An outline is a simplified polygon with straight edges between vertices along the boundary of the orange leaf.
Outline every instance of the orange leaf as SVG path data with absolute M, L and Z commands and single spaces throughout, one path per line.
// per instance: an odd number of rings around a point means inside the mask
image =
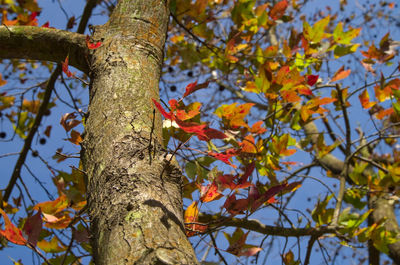
M 369 99 L 370 99 L 369 96 L 367 89 L 365 89 L 359 96 L 360 101 L 362 106 L 364 109 L 368 109 L 375 105 L 377 103 L 375 102 L 370 102 Z
M 290 103 L 292 103 L 300 101 L 301 99 L 297 94 L 295 91 L 291 90 L 285 90 L 281 92 L 282 98 L 286 101 Z
M 191 205 L 186 209 L 184 216 L 184 221 L 185 223 L 196 222 L 198 217 L 199 212 L 198 207 L 198 203 L 197 201 L 193 201 Z
M 2 79 L 2 75 L 0 73 L 0 86 L 2 86 L 6 84 L 8 82 L 6 80 Z
M 3 8 L 2 15 L 2 19 L 1 24 L 7 26 L 13 26 L 17 24 L 18 24 L 18 19 L 12 20 L 8 20 L 7 17 L 7 11 L 4 9 Z
M 284 13 L 288 6 L 288 2 L 287 0 L 283 0 L 275 4 L 273 8 L 272 9 L 269 14 L 272 19 L 275 20 L 280 19 L 284 14 Z
M 381 120 L 385 117 L 393 113 L 394 113 L 394 109 L 392 107 L 390 108 L 379 111 L 376 115 L 376 118 L 380 120 Z
M 240 147 L 241 147 L 241 151 L 245 153 L 253 153 L 253 154 L 257 153 L 257 148 L 256 146 L 254 137 L 250 134 L 244 138 L 243 142 L 239 143 Z
M 255 123 L 254 123 L 250 130 L 251 133 L 258 134 L 262 134 L 266 132 L 267 130 L 265 128 L 261 127 L 264 123 L 264 121 L 259 121 Z
M 0 208 L 0 213 L 3 217 L 5 225 L 5 229 L 4 230 L 0 230 L 0 235 L 4 236 L 7 240 L 15 244 L 22 245 L 26 245 L 27 241 L 23 236 L 21 230 L 17 228 L 14 224 L 12 224 L 6 213 Z
M 330 82 L 334 82 L 345 78 L 351 73 L 351 70 L 350 69 L 346 70 L 344 70 L 344 66 L 343 66 L 335 73 Z
M 45 227 L 49 228 L 58 229 L 64 229 L 67 227 L 68 227 L 72 220 L 68 212 L 61 212 L 55 215 L 47 214 L 43 213 L 45 223 Z
M 206 202 L 217 200 L 223 196 L 218 190 L 218 187 L 215 181 L 212 183 L 205 186 L 203 184 L 200 189 L 200 200 L 205 203 Z

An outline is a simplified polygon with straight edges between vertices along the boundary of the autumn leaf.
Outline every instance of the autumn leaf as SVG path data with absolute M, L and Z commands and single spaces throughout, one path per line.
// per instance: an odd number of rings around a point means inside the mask
M 209 141 L 213 139 L 224 139 L 228 137 L 225 133 L 222 132 L 212 128 L 205 128 L 204 131 L 205 137 L 200 135 L 198 135 L 196 136 L 200 139 L 198 140 Z
M 10 20 L 9 21 L 7 17 L 7 13 L 6 9 L 3 9 L 2 12 L 2 19 L 1 24 L 7 26 L 12 26 L 17 25 L 19 21 L 17 20 L 19 19 Z
M 27 241 L 22 235 L 22 231 L 12 224 L 6 213 L 0 208 L 0 214 L 3 216 L 5 229 L 4 230 L 0 230 L 0 235 L 4 236 L 7 240 L 15 244 L 22 245 L 26 245 Z
M 235 168 L 236 168 L 236 165 L 232 164 L 230 161 L 230 159 L 238 154 L 238 151 L 234 149 L 229 149 L 222 153 L 217 153 L 210 151 L 209 150 L 208 155 L 213 157 Z
M 64 209 L 68 207 L 69 202 L 67 196 L 63 194 L 60 197 L 53 201 L 49 201 L 36 204 L 33 208 L 35 210 L 39 211 L 39 209 L 41 210 L 43 214 L 48 214 L 53 215 L 64 210 Z
M 254 123 L 250 130 L 251 133 L 258 134 L 262 134 L 266 132 L 267 130 L 265 128 L 261 127 L 264 123 L 264 121 L 259 121 L 255 123 Z
M 48 228 L 57 229 L 64 229 L 69 226 L 72 220 L 68 212 L 59 212 L 54 215 L 50 214 L 43 213 L 45 224 L 44 226 Z
M 102 43 L 103 42 L 99 41 L 95 43 L 91 42 L 90 38 L 87 34 L 86 37 L 86 41 L 87 47 L 91 50 L 96 49 L 102 45 Z
M 83 140 L 80 133 L 74 130 L 71 131 L 71 136 L 68 140 L 72 143 L 76 145 L 79 145 Z
M 57 253 L 65 251 L 67 248 L 67 246 L 63 245 L 62 242 L 60 242 L 56 236 L 52 236 L 54 237 L 49 241 L 47 241 L 44 239 L 38 242 L 37 245 L 40 249 L 47 253 Z
M 218 187 L 215 181 L 214 181 L 210 184 L 206 185 L 202 185 L 200 188 L 200 200 L 205 203 L 205 202 L 209 202 L 220 199 L 223 195 L 218 191 Z
M 283 183 L 272 187 L 268 189 L 265 193 L 260 195 L 256 200 L 254 200 L 251 206 L 251 210 L 252 212 L 259 208 L 261 205 L 267 202 L 276 195 L 283 191 L 288 185 L 287 183 Z
M 174 117 L 172 113 L 167 113 L 163 107 L 162 108 L 161 104 L 154 99 L 152 99 L 153 102 L 156 107 L 164 117 L 165 118 L 170 120 L 174 120 Z
M 238 106 L 236 102 L 232 104 L 228 105 L 223 105 L 216 109 L 215 114 L 219 117 L 225 119 L 230 127 L 235 128 L 242 126 L 248 128 L 248 124 L 244 121 L 244 117 L 249 113 L 252 106 L 254 106 L 254 103 L 246 103 Z
M 319 75 L 308 75 L 306 76 L 307 84 L 310 86 L 312 86 L 318 81 Z
M 364 109 L 368 109 L 370 108 L 376 104 L 376 102 L 370 102 L 369 99 L 370 99 L 369 96 L 367 89 L 365 89 L 359 96 L 360 102 L 362 106 Z
M 227 211 L 229 213 L 233 216 L 239 214 L 243 214 L 246 209 L 247 211 L 249 204 L 249 200 L 247 199 L 236 199 L 236 195 L 234 194 L 227 198 L 223 206 Z
M 175 119 L 175 121 L 181 129 L 187 133 L 193 133 L 201 137 L 207 138 L 206 134 L 205 133 L 205 129 L 207 126 L 207 124 L 200 124 L 192 122 L 185 122 L 178 120 L 180 119 Z
M 73 113 L 67 113 L 63 115 L 60 121 L 60 123 L 65 130 L 67 132 L 81 123 L 81 121 L 75 119 L 77 116 L 75 112 L 71 112 Z
M 287 0 L 283 0 L 275 4 L 271 10 L 269 14 L 272 19 L 275 20 L 279 19 L 284 15 L 285 11 L 286 10 L 288 6 L 288 2 Z
M 68 68 L 69 58 L 69 54 L 64 61 L 63 63 L 62 61 L 62 70 L 67 76 L 68 77 L 74 77 L 75 75 L 75 73 L 70 72 Z
M 246 153 L 251 153 L 255 154 L 258 152 L 254 137 L 250 134 L 246 136 L 240 144 L 239 142 L 240 149 L 241 147 L 241 152 Z
M 195 83 L 191 83 L 186 86 L 184 95 L 183 95 L 182 99 L 196 91 L 200 89 L 205 88 L 208 86 L 209 82 L 206 82 L 201 84 L 197 84 L 197 81 L 193 82 Z
M 49 28 L 49 21 L 48 21 L 41 26 L 41 27 L 48 28 Z
M 206 224 L 201 224 L 197 222 L 198 218 L 199 211 L 198 207 L 198 203 L 197 201 L 193 201 L 191 205 L 187 208 L 184 215 L 184 219 L 186 231 L 187 236 L 193 236 L 199 233 L 202 233 L 206 231 L 208 227 Z
M 0 76 L 0 86 L 4 86 L 7 82 L 7 81 L 3 79 L 1 73 Z
M 351 69 L 345 70 L 344 71 L 344 66 L 342 66 L 334 75 L 330 81 L 331 82 L 333 82 L 338 81 L 345 78 L 351 73 Z
M 189 223 L 196 222 L 198 217 L 199 212 L 198 207 L 198 203 L 197 201 L 193 201 L 191 205 L 186 209 L 184 216 L 184 221 L 185 223 Z
M 36 246 L 37 243 L 42 229 L 42 214 L 40 208 L 39 211 L 34 215 L 28 218 L 27 219 L 24 225 L 23 232 L 27 235 L 28 239 L 28 244 L 29 242 L 32 246 Z

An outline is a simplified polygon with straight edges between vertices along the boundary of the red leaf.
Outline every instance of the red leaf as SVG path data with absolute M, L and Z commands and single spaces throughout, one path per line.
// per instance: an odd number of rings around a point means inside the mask
M 46 23 L 41 26 L 41 27 L 48 28 L 49 28 L 49 21 L 46 22 Z
M 62 68 L 63 72 L 68 76 L 66 77 L 73 77 L 74 75 L 74 73 L 71 73 L 68 68 L 69 59 L 69 55 L 68 55 L 65 60 L 66 61 L 62 62 Z
M 155 99 L 152 99 L 153 102 L 156 107 L 164 117 L 165 118 L 171 120 L 175 120 L 173 114 L 169 113 L 167 113 L 161 105 L 162 104 L 158 103 Z
M 227 198 L 227 199 L 224 204 L 224 208 L 232 215 L 242 214 L 248 207 L 249 201 L 248 199 L 242 199 L 236 200 L 236 198 L 235 194 L 234 194 Z
M 232 167 L 236 168 L 236 166 L 232 164 L 229 160 L 232 157 L 237 155 L 238 153 L 238 151 L 234 149 L 229 149 L 222 153 L 217 153 L 209 151 L 208 154 L 209 155 L 227 164 L 232 166 Z
M 90 38 L 87 34 L 86 37 L 86 43 L 88 48 L 91 49 L 96 49 L 102 45 L 102 42 L 101 41 L 94 43 L 93 44 L 90 40 Z
M 319 75 L 308 75 L 306 76 L 307 84 L 310 86 L 312 86 L 318 81 Z
M 26 245 L 27 241 L 23 236 L 21 230 L 12 224 L 6 213 L 0 208 L 0 214 L 3 216 L 5 228 L 4 230 L 0 230 L 0 235 L 4 236 L 7 240 L 15 244 L 22 245 Z
M 208 141 L 210 141 L 212 139 L 224 139 L 228 137 L 227 135 L 222 132 L 215 129 L 210 128 L 206 128 L 204 131 L 204 133 L 206 137 L 200 136 L 198 135 L 199 140 Z
M 190 84 L 186 86 L 186 89 L 184 94 L 182 98 L 184 98 L 194 92 L 200 89 L 205 88 L 207 87 L 209 83 L 208 81 L 204 83 L 200 84 L 197 85 L 197 81 L 195 82 Z
M 180 128 L 184 131 L 188 133 L 193 133 L 197 135 L 199 137 L 207 137 L 204 131 L 207 125 L 208 124 L 200 124 L 192 122 L 184 122 L 178 119 L 175 119 L 176 122 Z
M 37 12 L 32 12 L 30 16 L 29 15 L 29 19 L 30 21 L 35 20 L 38 14 Z
M 25 223 L 23 230 L 24 232 L 28 237 L 28 241 L 32 246 L 36 246 L 37 243 L 42 229 L 42 222 L 41 211 L 39 208 L 39 211 L 34 215 L 28 218 Z
M 277 185 L 268 189 L 268 190 L 257 199 L 255 200 L 251 206 L 251 210 L 254 211 L 261 206 L 261 205 L 269 200 L 282 191 L 287 187 L 287 183 L 282 183 L 284 184 Z

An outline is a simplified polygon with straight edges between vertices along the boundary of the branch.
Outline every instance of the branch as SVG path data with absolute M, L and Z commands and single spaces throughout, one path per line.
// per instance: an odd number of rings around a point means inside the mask
M 69 65 L 74 67 L 87 74 L 89 71 L 88 63 L 90 54 L 86 44 L 84 35 L 56 29 L 30 26 L 14 26 L 10 27 L 6 26 L 0 26 L 0 58 L 5 59 L 23 59 L 49 61 L 59 63 L 65 60 L 68 54 L 69 56 Z
M 273 226 L 263 224 L 257 220 L 253 219 L 246 219 L 234 218 L 226 217 L 218 215 L 213 215 L 201 213 L 200 212 L 198 221 L 202 223 L 208 223 L 210 228 L 216 228 L 224 226 L 236 227 L 245 229 L 267 235 L 275 236 L 290 237 L 313 236 L 318 237 L 324 234 L 336 234 L 339 227 L 335 226 L 326 226 L 315 228 L 289 228 Z
M 1 199 L 0 207 L 2 208 L 3 204 L 2 202 L 7 202 L 11 194 L 13 188 L 18 178 L 19 178 L 21 169 L 25 161 L 27 154 L 30 149 L 32 141 L 40 125 L 45 112 L 47 111 L 53 88 L 58 77 L 61 73 L 61 66 L 62 65 L 58 64 L 55 70 L 52 74 L 48 82 L 47 83 L 45 91 L 42 102 L 40 106 L 33 125 L 28 134 L 24 142 L 24 144 L 17 161 L 13 171 L 12 175 L 8 184 Z
M 388 199 L 383 196 L 378 196 L 369 199 L 370 208 L 375 210 L 371 213 L 372 223 L 377 223 L 385 218 L 386 220 L 384 226 L 387 231 L 391 231 L 400 234 L 400 230 L 394 210 L 393 204 Z M 318 159 L 318 161 L 322 166 L 331 171 L 335 174 L 339 175 L 345 167 L 345 163 L 337 158 L 333 154 L 328 154 L 323 157 Z M 319 132 L 314 122 L 308 122 L 303 128 L 307 136 L 310 137 L 312 144 L 316 144 L 318 139 Z M 400 241 L 389 245 L 389 257 L 394 261 L 396 265 L 400 265 Z M 363 145 L 359 146 L 353 154 L 355 154 L 367 145 Z M 354 169 L 349 165 L 348 172 L 349 173 Z M 352 158 L 351 154 L 349 158 Z M 349 159 L 347 160 L 349 163 Z
M 347 107 L 343 100 L 343 96 L 341 87 L 337 83 L 336 87 L 340 104 L 344 118 L 346 131 L 346 137 L 345 156 L 346 156 L 345 160 L 345 164 L 342 171 L 340 175 L 340 184 L 339 191 L 337 197 L 337 201 L 336 205 L 334 209 L 333 218 L 333 225 L 337 225 L 338 223 L 340 213 L 342 205 L 343 198 L 345 193 L 346 183 L 346 178 L 348 177 L 349 169 L 350 158 L 351 148 L 351 128 L 349 120 L 347 111 Z

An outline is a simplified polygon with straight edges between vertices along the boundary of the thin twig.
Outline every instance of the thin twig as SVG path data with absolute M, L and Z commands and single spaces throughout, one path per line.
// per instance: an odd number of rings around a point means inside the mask
M 338 93 L 339 102 L 341 107 L 345 123 L 345 127 L 346 131 L 345 135 L 346 139 L 345 152 L 346 157 L 344 167 L 342 171 L 339 176 L 340 180 L 339 192 L 338 192 L 336 205 L 334 210 L 333 217 L 332 221 L 333 225 L 337 225 L 339 218 L 343 199 L 345 192 L 346 179 L 348 175 L 349 169 L 349 159 L 351 151 L 351 128 L 349 119 L 347 111 L 347 107 L 343 99 L 343 95 L 341 87 L 337 84 L 336 89 Z

